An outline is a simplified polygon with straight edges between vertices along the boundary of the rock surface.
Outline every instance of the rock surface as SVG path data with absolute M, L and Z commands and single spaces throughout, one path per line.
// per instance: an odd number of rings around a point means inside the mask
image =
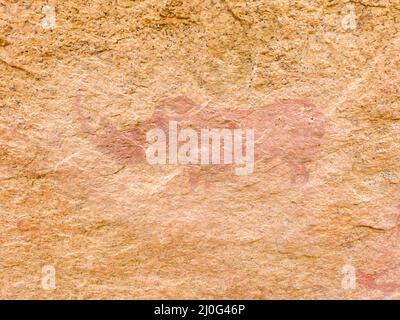
M 153 298 L 196 299 L 395 299 L 400 297 L 400 2 L 396 0 L 296 0 L 248 1 L 236 0 L 156 0 L 76 1 L 0 1 L 0 298 L 72 299 L 82 298 L 135 299 Z M 171 119 L 195 128 L 252 127 L 260 139 L 255 142 L 256 165 L 252 174 L 239 176 L 222 166 L 152 165 L 146 162 L 144 136 L 149 128 L 162 127 Z

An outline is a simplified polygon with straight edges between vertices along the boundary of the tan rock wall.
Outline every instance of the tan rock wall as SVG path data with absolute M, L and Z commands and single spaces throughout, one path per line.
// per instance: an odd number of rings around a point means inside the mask
M 253 299 L 340 298 L 398 298 L 400 289 L 399 229 L 400 225 L 400 2 L 396 0 L 330 0 L 277 0 L 267 1 L 199 0 L 71 1 L 0 1 L 0 298 L 239 298 Z M 237 177 L 228 166 L 150 165 L 143 156 L 145 131 L 172 119 L 196 129 L 249 126 L 256 129 L 256 152 L 263 151 L 252 174 Z

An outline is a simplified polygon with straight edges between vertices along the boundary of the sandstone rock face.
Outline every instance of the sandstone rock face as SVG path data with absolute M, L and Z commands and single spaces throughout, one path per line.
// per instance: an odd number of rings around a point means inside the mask
M 148 298 L 207 299 L 395 299 L 400 297 L 400 4 L 399 0 L 314 0 L 254 0 L 182 0 L 52 1 L 0 1 L 0 181 L 0 297 L 4 299 L 28 298 L 43 299 L 144 299 Z M 166 133 L 166 154 L 173 155 L 169 130 L 171 123 L 200 137 L 202 129 L 227 129 L 232 136 L 236 130 L 254 129 L 254 170 L 246 174 L 235 174 L 234 156 L 231 163 L 149 163 L 149 131 L 156 128 Z

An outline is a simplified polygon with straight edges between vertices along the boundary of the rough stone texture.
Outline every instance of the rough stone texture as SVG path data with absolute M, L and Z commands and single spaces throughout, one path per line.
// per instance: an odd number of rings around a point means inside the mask
M 326 298 L 387 299 L 400 297 L 400 121 L 400 2 L 396 0 L 304 0 L 238 1 L 230 0 L 54 1 L 0 1 L 0 298 L 212 298 L 289 299 Z M 216 167 L 194 168 L 182 165 L 151 166 L 143 159 L 141 134 L 153 123 L 164 125 L 160 118 L 178 117 L 190 124 L 216 123 L 216 113 L 233 126 L 244 123 L 266 131 L 262 141 L 263 154 L 252 175 L 235 176 L 229 168 Z M 46 288 L 47 266 L 55 269 L 56 288 Z M 342 284 L 352 267 L 356 277 L 355 289 Z M 349 4 L 355 9 L 356 26 L 346 24 Z

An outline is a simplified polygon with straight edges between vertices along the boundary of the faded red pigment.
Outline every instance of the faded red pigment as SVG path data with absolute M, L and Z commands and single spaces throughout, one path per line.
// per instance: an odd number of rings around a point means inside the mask
M 387 255 L 394 258 L 393 264 L 389 267 L 379 271 L 373 273 L 363 272 L 357 272 L 357 282 L 363 287 L 369 290 L 374 291 L 381 294 L 385 298 L 390 298 L 397 294 L 400 294 L 400 283 L 385 279 L 392 279 L 398 277 L 400 270 L 400 264 L 398 258 L 398 246 L 390 248 L 389 252 L 386 252 Z M 400 212 L 397 217 L 396 223 L 390 236 L 397 244 L 400 234 Z M 400 205 L 398 205 L 396 209 L 400 210 Z
M 99 150 L 111 157 L 121 164 L 134 165 L 140 163 L 147 163 L 145 152 L 148 145 L 146 134 L 150 129 L 158 128 L 168 132 L 169 121 L 177 121 L 178 129 L 191 128 L 200 134 L 200 129 L 254 129 L 255 140 L 254 151 L 255 171 L 259 162 L 271 160 L 278 157 L 288 164 L 292 182 L 307 182 L 309 178 L 309 170 L 306 164 L 316 158 L 325 130 L 327 119 L 313 104 L 305 100 L 295 99 L 282 100 L 261 108 L 243 109 L 229 109 L 198 105 L 186 96 L 181 96 L 165 100 L 156 108 L 151 117 L 143 122 L 133 124 L 127 131 L 121 131 L 106 120 L 101 120 L 102 134 L 96 134 L 83 114 L 82 106 L 79 106 L 79 117 L 82 129 L 86 132 Z M 197 186 L 201 176 L 205 174 L 214 174 L 233 165 L 191 165 L 188 166 L 191 187 Z

